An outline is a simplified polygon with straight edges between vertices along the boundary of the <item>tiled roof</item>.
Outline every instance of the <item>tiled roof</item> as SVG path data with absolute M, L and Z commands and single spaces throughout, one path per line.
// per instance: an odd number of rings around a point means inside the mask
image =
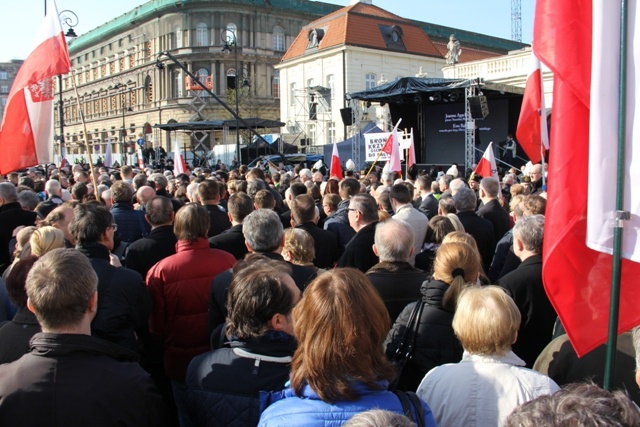
M 396 49 L 389 49 L 379 26 L 397 26 L 403 31 L 402 41 L 406 49 L 400 52 L 411 54 L 443 58 L 444 54 L 438 49 L 423 30 L 416 24 L 373 5 L 364 3 L 357 3 L 338 10 L 310 23 L 302 29 L 284 56 L 282 60 L 287 61 L 304 55 L 308 53 L 313 53 L 338 46 L 345 45 L 398 52 Z M 324 29 L 324 37 L 320 41 L 317 49 L 307 49 L 309 42 L 307 36 L 308 32 L 313 29 Z

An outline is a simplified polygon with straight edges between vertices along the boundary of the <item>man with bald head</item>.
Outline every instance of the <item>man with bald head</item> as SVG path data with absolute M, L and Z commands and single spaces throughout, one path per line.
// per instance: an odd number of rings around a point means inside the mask
M 60 230 L 63 232 L 65 240 L 65 247 L 70 248 L 74 248 L 76 242 L 69 230 L 69 225 L 74 216 L 73 208 L 68 204 L 64 204 L 59 206 L 50 212 L 44 220 L 44 224 L 51 226 Z
M 483 204 L 477 211 L 477 215 L 487 220 L 493 224 L 494 240 L 496 242 L 500 241 L 505 234 L 510 228 L 510 220 L 509 215 L 499 202 L 498 197 L 500 193 L 500 183 L 496 178 L 490 177 L 486 177 L 481 180 L 478 191 L 479 197 Z
M 60 182 L 56 180 L 51 179 L 46 182 L 45 187 L 45 191 L 48 197 L 46 200 L 37 205 L 36 211 L 40 219 L 46 218 L 49 213 L 55 209 L 55 208 L 63 203 L 62 196 L 62 188 Z
M 156 196 L 156 192 L 155 189 L 149 186 L 141 186 L 137 191 L 135 196 L 137 201 L 136 208 L 140 210 L 146 210 L 146 206 L 147 202 Z

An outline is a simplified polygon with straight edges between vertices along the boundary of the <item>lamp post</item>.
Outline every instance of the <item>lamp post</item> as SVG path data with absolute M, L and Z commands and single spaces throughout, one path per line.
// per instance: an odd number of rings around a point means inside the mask
M 63 82 L 62 75 L 58 75 L 59 89 L 59 100 L 58 104 L 59 124 L 59 132 L 60 154 L 61 158 L 66 157 L 65 141 L 64 134 L 64 113 L 63 88 Z M 73 28 L 78 25 L 79 21 L 77 15 L 73 12 L 69 10 L 64 10 L 58 14 L 62 26 L 66 26 L 68 29 L 64 36 L 68 38 L 76 38 L 77 36 Z M 46 1 L 45 3 L 45 15 L 46 13 Z
M 122 126 L 120 134 L 121 146 L 121 153 L 123 165 L 127 164 L 126 142 L 125 140 L 127 135 L 126 130 L 125 115 L 127 111 L 132 111 L 131 106 L 127 107 L 125 96 L 125 92 L 128 86 L 122 82 L 120 78 L 117 78 L 113 80 L 115 82 L 114 89 L 122 89 L 120 93 L 121 97 L 122 105 L 121 104 L 122 112 Z
M 239 116 L 238 93 L 238 54 L 237 37 L 235 32 L 226 28 L 221 34 L 222 41 L 225 43 L 222 51 L 227 55 L 231 53 L 231 46 L 233 46 L 234 56 L 235 75 L 234 80 L 235 101 L 236 123 L 236 156 L 238 164 L 242 164 L 240 147 L 239 128 L 239 121 L 238 116 Z

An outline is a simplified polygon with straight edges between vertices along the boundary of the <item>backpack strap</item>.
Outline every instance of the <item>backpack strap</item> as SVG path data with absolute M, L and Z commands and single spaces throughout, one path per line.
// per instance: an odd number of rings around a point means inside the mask
M 405 392 L 398 390 L 394 391 L 401 403 L 404 415 L 408 418 L 416 423 L 418 427 L 424 427 L 424 411 L 421 403 L 419 399 L 415 393 L 411 392 Z

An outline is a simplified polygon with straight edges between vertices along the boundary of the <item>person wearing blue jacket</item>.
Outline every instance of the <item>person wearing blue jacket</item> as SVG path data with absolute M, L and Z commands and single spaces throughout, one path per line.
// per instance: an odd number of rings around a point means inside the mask
M 305 290 L 302 299 L 292 311 L 293 327 L 298 346 L 292 360 L 290 380 L 286 389 L 278 392 L 261 395 L 261 403 L 264 409 L 258 425 L 264 427 L 302 425 L 309 427 L 318 426 L 326 427 L 343 425 L 354 415 L 370 409 L 381 409 L 404 414 L 403 406 L 398 396 L 387 389 L 390 381 L 395 375 L 394 369 L 385 357 L 382 345 L 389 322 L 389 316 L 383 302 L 364 274 L 354 268 L 338 268 L 318 276 Z M 411 414 L 415 422 L 420 417 L 421 424 L 429 427 L 436 426 L 431 410 L 422 400 L 417 407 L 412 405 Z

